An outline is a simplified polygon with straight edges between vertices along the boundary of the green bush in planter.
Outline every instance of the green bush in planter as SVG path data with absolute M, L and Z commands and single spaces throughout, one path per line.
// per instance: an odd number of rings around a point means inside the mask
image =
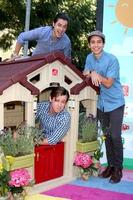
M 97 118 L 96 118 L 91 114 L 88 115 L 90 116 L 86 116 L 85 112 L 81 112 L 83 113 L 80 113 L 79 118 L 79 141 L 84 143 L 87 142 L 91 142 L 97 140 L 98 136 L 98 131 Z
M 31 154 L 34 152 L 34 145 L 39 141 L 42 136 L 42 131 L 37 128 L 30 126 L 29 126 L 25 124 L 21 124 L 15 131 L 10 130 L 12 129 L 1 131 L 0 138 L 0 145 L 3 151 L 5 156 L 8 155 L 15 157 L 22 156 L 26 155 Z

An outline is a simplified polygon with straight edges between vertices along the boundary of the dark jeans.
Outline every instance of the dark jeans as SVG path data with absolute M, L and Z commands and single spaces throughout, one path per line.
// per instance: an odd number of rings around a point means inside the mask
M 123 147 L 121 135 L 121 131 L 123 118 L 124 110 L 124 106 L 122 106 L 110 112 L 102 112 L 102 111 L 98 109 L 97 112 L 98 120 L 100 121 L 103 132 L 106 136 L 105 144 L 106 146 L 106 152 L 108 165 L 111 166 L 116 167 L 123 168 Z

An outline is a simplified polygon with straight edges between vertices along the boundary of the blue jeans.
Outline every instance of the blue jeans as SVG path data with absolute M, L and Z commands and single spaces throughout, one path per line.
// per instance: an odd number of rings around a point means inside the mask
M 122 169 L 123 167 L 123 147 L 121 135 L 121 131 L 123 118 L 124 110 L 124 105 L 110 112 L 102 112 L 102 111 L 98 109 L 97 112 L 98 120 L 100 121 L 103 132 L 106 136 L 105 144 L 106 148 L 107 161 L 109 166 L 117 167 Z

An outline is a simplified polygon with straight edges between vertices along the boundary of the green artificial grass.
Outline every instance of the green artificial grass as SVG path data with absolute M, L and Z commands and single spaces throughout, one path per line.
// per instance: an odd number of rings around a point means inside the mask
M 123 167 L 124 169 L 133 170 L 133 159 L 129 158 L 124 158 L 123 165 Z M 103 163 L 105 164 L 102 164 L 102 166 L 107 166 L 107 163 Z
M 129 158 L 124 158 L 123 164 L 123 168 L 130 169 L 128 170 L 133 170 L 133 159 Z

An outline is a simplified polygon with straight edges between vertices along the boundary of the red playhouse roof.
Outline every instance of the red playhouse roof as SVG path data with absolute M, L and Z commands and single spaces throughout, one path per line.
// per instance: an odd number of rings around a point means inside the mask
M 38 88 L 37 88 L 27 81 L 27 75 L 38 69 L 46 64 L 51 63 L 57 60 L 58 60 L 63 64 L 67 65 L 72 70 L 84 81 L 79 84 L 77 84 L 70 90 L 71 94 L 79 94 L 82 89 L 87 86 L 89 86 L 91 87 L 98 92 L 98 88 L 93 85 L 92 84 L 90 79 L 85 78 L 85 76 L 72 64 L 70 59 L 66 57 L 60 52 L 52 52 L 54 53 L 45 54 L 41 54 L 36 56 L 28 57 L 30 58 L 19 59 L 15 61 L 5 62 L 6 61 L 0 62 L 0 94 L 2 94 L 5 89 L 18 82 L 25 87 L 31 91 L 31 94 L 36 95 L 37 95 L 40 93 Z

